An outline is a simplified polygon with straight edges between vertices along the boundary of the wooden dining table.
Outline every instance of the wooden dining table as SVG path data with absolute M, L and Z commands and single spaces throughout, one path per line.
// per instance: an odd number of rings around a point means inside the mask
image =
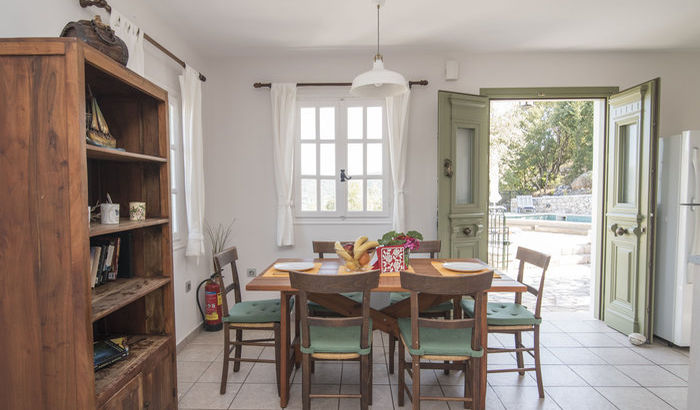
M 246 291 L 266 291 L 280 292 L 281 307 L 280 364 L 280 407 L 287 407 L 290 387 L 289 381 L 292 366 L 299 366 L 300 360 L 299 304 L 295 303 L 294 339 L 290 341 L 292 324 L 291 317 L 291 299 L 297 291 L 291 287 L 288 275 L 265 275 L 276 263 L 287 262 L 313 262 L 322 264 L 317 274 L 337 275 L 341 261 L 337 259 L 315 259 L 281 258 L 274 262 L 246 285 Z M 381 309 L 371 309 L 371 315 L 373 328 L 392 334 L 399 339 L 397 318 L 410 316 L 410 300 L 406 299 Z M 361 307 L 357 302 L 339 294 L 310 294 L 308 299 L 345 316 L 361 316 Z M 430 263 L 434 261 L 442 262 L 456 261 L 484 263 L 475 259 L 445 259 L 411 258 L 410 265 L 417 274 L 435 276 L 443 275 Z M 486 292 L 527 292 L 527 286 L 497 271 L 500 278 L 494 277 L 491 288 Z M 380 276 L 379 286 L 371 292 L 405 292 L 400 283 L 400 277 L 395 274 L 384 275 Z M 448 296 L 420 294 L 419 305 L 421 311 L 453 298 Z M 481 384 L 479 402 L 481 403 L 480 408 L 485 408 L 487 364 L 487 354 L 480 361 Z M 482 330 L 481 346 L 487 347 L 486 305 L 488 297 L 483 299 L 482 315 L 479 319 Z M 457 305 L 455 315 L 461 315 L 461 306 Z

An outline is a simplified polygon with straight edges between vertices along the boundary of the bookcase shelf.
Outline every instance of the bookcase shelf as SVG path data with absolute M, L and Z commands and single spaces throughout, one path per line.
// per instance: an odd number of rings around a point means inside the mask
M 167 159 L 162 157 L 142 154 L 95 146 L 93 145 L 86 145 L 87 158 L 121 162 L 135 162 L 156 163 L 160 164 L 167 163 Z
M 127 218 L 121 218 L 119 224 L 102 224 L 94 222 L 90 223 L 90 232 L 89 236 L 92 237 L 116 233 L 138 229 L 155 226 L 169 223 L 169 218 L 148 218 L 143 221 L 132 221 Z
M 135 277 L 133 278 L 119 278 L 115 281 L 111 281 L 97 287 L 92 290 L 92 322 L 96 321 L 123 307 L 165 285 L 171 282 L 169 277 Z
M 113 395 L 119 391 L 119 389 L 147 367 L 149 361 L 155 357 L 159 351 L 167 349 L 167 344 L 172 341 L 172 336 L 148 335 L 132 335 L 127 338 L 127 344 L 129 347 L 129 353 L 126 358 L 96 372 L 95 373 L 95 389 L 97 406 L 99 407 Z

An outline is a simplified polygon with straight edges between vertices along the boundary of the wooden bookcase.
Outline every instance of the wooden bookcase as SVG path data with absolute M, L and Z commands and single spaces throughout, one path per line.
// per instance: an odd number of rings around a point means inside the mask
M 176 359 L 171 236 L 167 92 L 76 39 L 0 39 L 0 168 L 4 182 L 0 186 L 0 264 L 3 271 L 0 280 L 0 321 L 4 328 L 0 343 L 0 401 L 9 408 L 41 408 L 64 409 L 91 408 L 168 409 L 177 407 Z M 91 290 L 89 282 L 89 240 L 129 231 L 133 277 L 120 278 Z M 89 84 L 122 152 L 85 144 L 86 119 L 86 88 Z M 93 340 L 110 335 L 127 335 L 130 351 L 127 358 L 97 372 L 93 370 Z M 88 223 L 87 205 L 105 199 L 107 191 L 120 206 L 121 222 L 118 226 Z M 142 222 L 128 221 L 129 201 L 145 201 L 148 219 Z

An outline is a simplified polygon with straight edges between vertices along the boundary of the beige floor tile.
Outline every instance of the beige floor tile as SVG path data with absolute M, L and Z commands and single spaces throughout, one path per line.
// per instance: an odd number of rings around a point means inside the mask
M 672 407 L 645 388 L 641 387 L 598 387 L 595 389 L 616 406 L 621 409 L 648 410 L 657 410 L 672 409 Z
M 612 410 L 617 408 L 594 389 L 590 387 L 552 387 L 546 389 L 547 394 L 564 410 L 588 410 L 592 409 L 599 410 Z
M 528 410 L 533 409 L 543 410 L 556 409 L 560 408 L 552 398 L 545 394 L 545 398 L 539 398 L 537 387 L 519 386 L 493 386 L 493 389 L 501 402 L 506 409 Z
M 668 347 L 658 344 L 648 344 L 646 345 L 632 347 L 633 350 L 653 362 L 660 365 L 669 364 L 680 364 L 685 365 L 689 364 L 689 359 L 687 355 Z
M 373 398 L 372 410 L 394 410 L 394 405 L 391 389 L 389 385 L 375 385 L 372 392 Z M 344 399 L 340 399 L 339 410 L 350 409 L 357 410 L 360 405 L 360 398 L 346 398 Z M 343 384 L 341 387 L 341 393 L 346 394 L 360 394 L 360 388 L 359 384 Z
M 388 369 L 387 365 L 383 363 L 373 363 L 373 384 L 390 384 Z
M 570 336 L 583 346 L 590 347 L 618 347 L 622 346 L 620 343 L 605 333 L 571 333 Z
M 635 386 L 640 386 L 635 381 L 613 366 L 611 365 L 573 365 L 569 367 L 588 383 L 592 386 L 608 386 L 612 387 Z
M 248 374 L 246 381 L 246 383 L 263 384 L 276 384 L 276 368 L 275 364 L 269 363 L 255 363 L 253 367 Z
M 210 362 L 216 359 L 223 351 L 223 342 L 221 345 L 205 344 L 190 344 L 183 349 L 177 356 L 179 361 L 206 361 Z
M 523 377 L 516 372 L 508 372 L 506 373 L 488 373 L 487 378 L 488 384 L 493 387 L 498 386 L 536 386 L 536 380 L 528 375 L 527 373 L 534 373 L 532 372 L 527 372 Z M 498 365 L 493 366 L 489 365 L 489 369 L 500 369 Z M 547 385 L 545 380 L 545 386 Z
M 540 348 L 541 364 L 545 365 L 549 365 L 564 364 L 557 356 L 553 354 L 551 350 L 541 346 Z M 528 354 L 524 352 L 524 359 L 525 363 L 530 365 L 534 364 L 534 358 Z M 491 362 L 489 359 L 489 363 Z
M 651 365 L 622 365 L 615 367 L 624 373 L 644 387 L 679 387 L 686 386 L 687 382 L 659 366 Z
M 662 367 L 679 377 L 687 382 L 688 381 L 689 373 L 689 365 L 663 365 L 660 367 Z
M 183 382 L 196 382 L 211 364 L 210 362 L 185 362 L 177 361 L 177 377 L 178 381 Z
M 540 335 L 541 342 L 542 346 L 549 348 L 554 347 L 581 347 L 582 345 L 575 339 L 571 336 L 565 333 L 546 333 Z
M 312 398 L 310 402 L 311 404 L 311 409 L 324 410 L 333 409 L 337 409 L 339 404 L 339 398 Z M 302 407 L 302 387 L 300 384 L 292 386 L 290 393 L 290 398 L 287 409 L 296 409 Z M 311 394 L 340 394 L 340 385 L 322 384 L 318 384 L 316 385 L 312 383 L 311 388 Z
M 594 354 L 585 347 L 575 348 L 553 347 L 548 349 L 564 364 L 570 365 L 585 364 L 606 364 L 605 360 Z
M 223 347 L 224 339 L 223 330 L 214 332 L 202 331 L 196 336 L 191 340 L 190 344 L 217 344 Z
M 651 364 L 653 363 L 631 349 L 630 348 L 619 348 L 590 348 L 589 350 L 606 361 L 607 363 L 615 365 L 647 364 Z
M 549 322 L 551 323 L 564 332 L 571 333 L 580 333 L 597 332 L 601 329 L 599 324 L 595 321 L 585 320 L 553 320 Z
M 195 383 L 183 397 L 179 403 L 179 407 L 183 409 L 188 409 L 192 408 L 201 409 L 227 409 L 238 391 L 241 385 L 232 383 L 227 385 L 227 392 L 223 395 L 219 395 L 220 383 Z
M 496 394 L 490 386 L 487 386 L 486 403 L 486 410 L 503 410 L 505 409 Z M 463 386 L 441 386 L 445 396 L 461 396 L 464 394 L 464 390 Z M 448 402 L 449 408 L 453 410 L 461 410 L 464 408 L 462 403 L 458 402 Z
M 543 385 L 547 387 L 560 386 L 574 387 L 579 386 L 587 386 L 586 382 L 567 366 L 561 365 L 542 365 L 542 375 Z M 536 375 L 534 372 L 528 372 L 529 376 L 535 381 Z
M 372 349 L 373 351 L 372 357 L 373 363 L 386 363 L 387 361 L 387 357 L 383 346 L 373 345 Z M 388 352 L 388 347 L 387 350 Z
M 550 321 L 545 320 L 541 323 L 540 328 L 540 332 L 543 333 L 559 333 L 563 331 L 552 322 Z
M 311 379 L 312 385 L 319 384 L 325 384 L 338 385 L 341 383 L 342 363 L 338 362 L 326 362 L 318 361 L 315 365 L 315 370 L 312 374 Z M 302 369 L 299 368 L 294 378 L 293 383 L 298 384 L 302 383 Z
M 263 384 L 245 383 L 240 389 L 233 400 L 229 408 L 234 409 L 280 409 L 280 400 L 277 392 L 277 388 L 275 384 Z M 300 393 L 292 395 L 290 390 L 290 405 L 294 399 L 296 405 L 287 407 L 289 409 L 301 407 Z
M 678 410 L 685 410 L 687 407 L 687 400 L 688 388 L 684 387 L 653 387 L 648 389 L 666 402 Z
M 187 393 L 194 383 L 195 382 L 184 382 L 178 381 L 177 386 L 178 384 L 178 401 Z
M 238 372 L 233 371 L 234 364 L 230 361 L 228 373 L 227 383 L 243 383 L 248 375 L 253 366 L 253 363 L 247 362 L 242 362 Z M 223 364 L 220 360 L 212 363 L 201 376 L 198 381 L 203 382 L 220 382 L 222 375 L 222 368 Z
M 445 410 L 450 408 L 447 402 L 434 401 L 428 400 L 423 400 L 420 407 L 421 409 L 438 410 Z M 429 396 L 444 397 L 443 391 L 440 386 L 432 385 L 421 385 L 421 395 Z M 391 385 L 391 391 L 394 398 L 394 404 L 397 409 L 407 409 L 411 408 L 411 402 L 407 394 L 404 398 L 405 400 L 403 408 L 398 406 L 398 385 Z M 463 389 L 458 391 L 457 386 L 453 386 L 456 387 L 446 396 L 455 395 L 463 395 Z

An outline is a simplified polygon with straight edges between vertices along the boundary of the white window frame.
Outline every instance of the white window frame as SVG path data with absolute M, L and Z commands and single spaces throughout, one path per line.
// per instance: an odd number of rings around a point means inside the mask
M 172 221 L 171 226 L 173 247 L 174 251 L 186 247 L 185 234 L 185 227 L 186 223 L 185 219 L 184 180 L 184 158 L 182 148 L 182 131 L 181 100 L 179 94 L 169 91 L 168 98 L 168 113 L 169 119 L 168 130 L 170 173 L 171 212 Z
M 298 95 L 297 99 L 296 116 L 294 196 L 295 224 L 321 224 L 332 223 L 355 224 L 384 224 L 391 223 L 392 191 L 393 190 L 389 157 L 387 130 L 386 105 L 384 99 L 367 99 L 350 96 L 346 93 L 326 94 Z M 336 181 L 336 211 L 301 211 L 301 182 L 302 178 L 310 178 L 318 180 L 329 179 Z M 347 182 L 340 183 L 340 169 L 345 169 L 348 176 L 365 181 L 369 179 L 382 179 L 382 211 L 367 211 L 367 187 L 364 181 L 363 186 L 363 211 L 347 211 Z M 363 139 L 347 140 L 347 108 L 355 106 L 363 106 Z M 335 140 L 320 140 L 319 135 L 319 110 L 323 107 L 335 107 Z M 382 139 L 367 139 L 366 107 L 382 106 Z M 367 176 L 367 143 L 383 143 L 382 150 L 382 176 Z M 316 140 L 301 140 L 301 129 L 300 114 L 301 108 L 316 107 Z M 316 143 L 316 167 L 317 173 L 314 177 L 301 175 L 301 143 Z M 347 143 L 363 143 L 363 175 L 349 175 L 347 160 Z M 335 143 L 335 176 L 320 176 L 320 147 L 321 143 Z M 320 182 L 317 186 L 317 204 L 320 208 Z

